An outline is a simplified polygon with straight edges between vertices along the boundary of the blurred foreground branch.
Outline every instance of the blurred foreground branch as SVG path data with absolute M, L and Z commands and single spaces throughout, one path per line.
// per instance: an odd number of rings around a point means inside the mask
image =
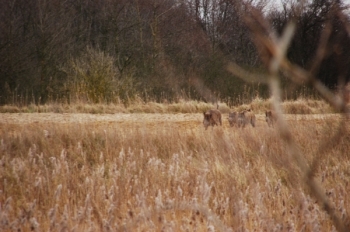
M 279 72 L 283 73 L 293 82 L 299 84 L 311 84 L 330 105 L 337 111 L 346 114 L 344 120 L 350 116 L 348 107 L 343 98 L 336 95 L 319 80 L 315 77 L 323 60 L 327 53 L 327 49 L 331 32 L 331 24 L 326 22 L 319 41 L 316 52 L 315 57 L 312 62 L 310 70 L 306 70 L 288 60 L 286 54 L 293 37 L 296 26 L 296 18 L 291 20 L 285 27 L 283 32 L 280 38 L 277 37 L 272 28 L 264 17 L 261 11 L 251 6 L 247 6 L 249 12 L 245 18 L 246 23 L 251 32 L 255 44 L 260 53 L 261 59 L 268 69 L 268 81 L 272 96 L 272 105 L 278 118 L 277 123 L 278 129 L 282 139 L 285 143 L 289 161 L 294 161 L 302 173 L 305 183 L 309 188 L 311 193 L 317 200 L 320 205 L 330 216 L 337 230 L 346 232 L 350 230 L 346 225 L 347 215 L 344 220 L 341 220 L 334 207 L 326 195 L 325 191 L 315 179 L 315 175 L 321 156 L 325 155 L 328 149 L 345 134 L 343 122 L 339 127 L 337 132 L 330 138 L 326 144 L 320 144 L 316 157 L 309 166 L 301 150 L 293 137 L 293 135 L 286 121 L 283 116 L 283 112 L 281 106 L 281 93 Z M 235 64 L 229 64 L 228 71 L 243 78 L 251 77 L 255 77 L 258 75 L 249 73 Z M 349 25 L 344 18 L 346 18 L 336 4 L 330 12 L 329 18 L 338 14 L 348 31 Z M 292 168 L 288 165 L 289 174 L 294 175 Z M 295 8 L 301 10 L 303 6 L 300 4 Z

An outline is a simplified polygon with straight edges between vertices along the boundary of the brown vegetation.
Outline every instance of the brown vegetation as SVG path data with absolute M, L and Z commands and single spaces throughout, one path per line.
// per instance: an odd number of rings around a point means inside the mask
M 25 106 L 8 105 L 0 106 L 0 113 L 80 113 L 103 114 L 126 113 L 200 113 L 213 108 L 213 104 L 192 100 L 181 100 L 177 102 L 168 103 L 144 102 L 140 99 L 127 106 L 123 104 L 89 104 L 85 103 L 63 104 L 54 103 L 42 105 L 35 105 L 33 104 Z M 285 101 L 281 103 L 283 109 L 286 114 L 322 114 L 333 113 L 336 111 L 328 104 L 322 100 L 315 100 L 298 98 L 300 99 L 292 101 Z M 266 100 L 259 98 L 254 98 L 249 104 L 239 105 L 230 107 L 224 103 L 220 103 L 220 111 L 223 113 L 227 113 L 231 111 L 239 112 L 251 107 L 256 113 L 261 114 L 265 112 L 266 110 L 271 108 L 271 100 Z
M 1 157 L 0 166 L 1 211 L 0 216 L 0 231 L 20 230 L 25 231 L 69 230 L 84 231 L 121 231 L 158 231 L 165 230 L 184 231 L 225 231 L 260 230 L 271 231 L 287 227 L 289 231 L 334 231 L 332 221 L 303 188 L 302 173 L 288 162 L 288 155 L 277 131 L 268 128 L 262 116 L 257 116 L 257 128 L 231 131 L 227 122 L 221 127 L 215 127 L 210 134 L 201 126 L 201 114 L 175 116 L 168 120 L 168 116 L 155 117 L 151 114 L 121 114 L 118 121 L 101 120 L 89 121 L 73 115 L 75 121 L 63 122 L 53 120 L 19 123 L 15 120 L 0 124 Z M 315 172 L 315 178 L 324 186 L 326 193 L 340 215 L 345 215 L 350 209 L 350 203 L 347 196 L 350 191 L 349 174 L 349 126 L 347 125 L 344 135 L 320 162 L 319 168 Z M 311 116 L 307 120 L 290 118 L 292 131 L 309 163 L 317 157 L 318 147 L 323 144 L 340 124 L 339 117 L 316 119 Z M 296 172 L 290 176 L 288 168 L 293 168 Z M 26 115 L 7 115 L 20 118 Z M 135 120 L 140 116 L 143 120 Z

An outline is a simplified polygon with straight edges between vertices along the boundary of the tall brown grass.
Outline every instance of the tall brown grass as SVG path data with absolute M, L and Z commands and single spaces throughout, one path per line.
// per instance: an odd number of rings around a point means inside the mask
M 123 122 L 75 123 L 57 123 L 0 124 L 0 231 L 7 231 L 112 231 L 335 231 L 332 221 L 305 189 L 299 169 L 289 162 L 284 143 L 276 129 L 268 128 L 262 117 L 258 117 L 257 128 L 238 129 L 229 127 L 226 118 L 223 126 L 205 130 L 201 124 L 201 114 L 194 114 L 185 122 L 154 121 L 138 122 L 127 119 Z M 316 179 L 321 182 L 339 214 L 344 216 L 350 209 L 350 203 L 348 198 L 350 175 L 350 146 L 349 127 L 320 163 L 319 168 L 315 171 Z M 319 119 L 308 118 L 298 120 L 290 117 L 290 129 L 309 163 L 317 156 L 318 147 L 327 140 L 339 123 L 337 118 Z M 286 169 L 295 168 L 293 176 Z
M 134 101 L 126 106 L 122 103 L 118 104 L 89 104 L 81 102 L 70 104 L 62 104 L 54 103 L 42 105 L 38 105 L 32 104 L 24 106 L 8 105 L 0 106 L 0 113 L 46 113 L 50 112 L 55 113 L 83 113 L 102 114 L 125 113 L 201 113 L 212 108 L 216 108 L 216 104 L 192 100 L 180 100 L 177 102 L 165 103 L 149 102 L 145 102 L 140 99 Z M 335 113 L 331 106 L 322 100 L 300 98 L 296 100 L 287 100 L 282 103 L 285 113 L 290 114 L 314 114 Z M 227 113 L 230 111 L 240 111 L 248 108 L 252 108 L 257 113 L 263 114 L 266 110 L 271 108 L 271 99 L 263 99 L 256 97 L 248 104 L 238 105 L 229 107 L 225 102 L 219 103 L 219 108 L 223 113 Z

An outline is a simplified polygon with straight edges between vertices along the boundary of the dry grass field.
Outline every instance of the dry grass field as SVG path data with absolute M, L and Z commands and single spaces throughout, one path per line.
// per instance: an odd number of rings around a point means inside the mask
M 262 114 L 257 115 L 257 128 L 248 126 L 244 129 L 229 127 L 227 114 L 223 114 L 223 126 L 204 130 L 202 123 L 202 114 L 148 114 L 144 113 L 124 114 L 57 114 L 53 113 L 11 114 L 0 114 L 0 231 L 335 231 L 335 227 L 327 214 L 310 195 L 303 181 L 303 176 L 286 154 L 285 146 L 276 130 L 268 127 Z M 321 115 L 286 115 L 287 122 L 307 161 L 311 163 L 316 157 L 320 163 L 314 174 L 343 220 L 350 211 L 350 200 L 348 196 L 350 189 L 350 125 L 346 123 L 345 132 L 336 143 L 324 148 L 326 155 L 318 156 L 320 146 L 326 142 L 340 124 L 341 116 L 333 114 Z M 292 175 L 289 170 L 295 170 Z

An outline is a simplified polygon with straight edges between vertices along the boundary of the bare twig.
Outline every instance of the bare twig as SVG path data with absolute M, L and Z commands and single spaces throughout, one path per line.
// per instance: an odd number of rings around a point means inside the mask
M 256 74 L 245 70 L 235 63 L 233 62 L 229 62 L 226 68 L 226 70 L 230 72 L 234 75 L 239 77 L 245 81 L 247 82 L 254 83 L 266 83 L 267 85 L 268 81 L 267 82 L 268 77 L 264 74 Z
M 336 96 L 323 84 L 318 80 L 315 76 L 326 53 L 326 48 L 331 31 L 331 27 L 328 22 L 322 34 L 321 40 L 316 53 L 316 56 L 311 66 L 311 70 L 307 71 L 300 67 L 290 62 L 286 57 L 286 52 L 293 35 L 295 28 L 295 23 L 292 21 L 288 23 L 280 39 L 276 39 L 274 34 L 263 18 L 260 12 L 252 9 L 250 17 L 246 17 L 246 23 L 254 35 L 254 41 L 263 61 L 268 68 L 269 72 L 269 86 L 272 93 L 273 99 L 272 103 L 278 117 L 277 124 L 280 135 L 286 145 L 286 149 L 290 159 L 293 159 L 304 175 L 304 181 L 317 201 L 330 216 L 334 224 L 338 231 L 347 231 L 349 230 L 341 220 L 330 201 L 328 199 L 323 188 L 316 181 L 314 177 L 315 170 L 318 165 L 319 159 L 315 159 L 310 168 L 307 163 L 303 155 L 295 141 L 283 116 L 280 101 L 281 97 L 281 93 L 278 73 L 280 70 L 285 72 L 292 81 L 301 84 L 311 83 L 315 89 L 318 90 L 322 97 L 338 111 L 349 114 L 349 110 L 346 106 L 344 100 Z M 328 145 L 332 144 L 342 136 L 342 130 L 335 134 Z M 322 155 L 326 153 L 326 149 L 321 154 Z M 242 71 L 237 73 L 246 74 Z M 288 171 L 292 172 L 291 167 Z

